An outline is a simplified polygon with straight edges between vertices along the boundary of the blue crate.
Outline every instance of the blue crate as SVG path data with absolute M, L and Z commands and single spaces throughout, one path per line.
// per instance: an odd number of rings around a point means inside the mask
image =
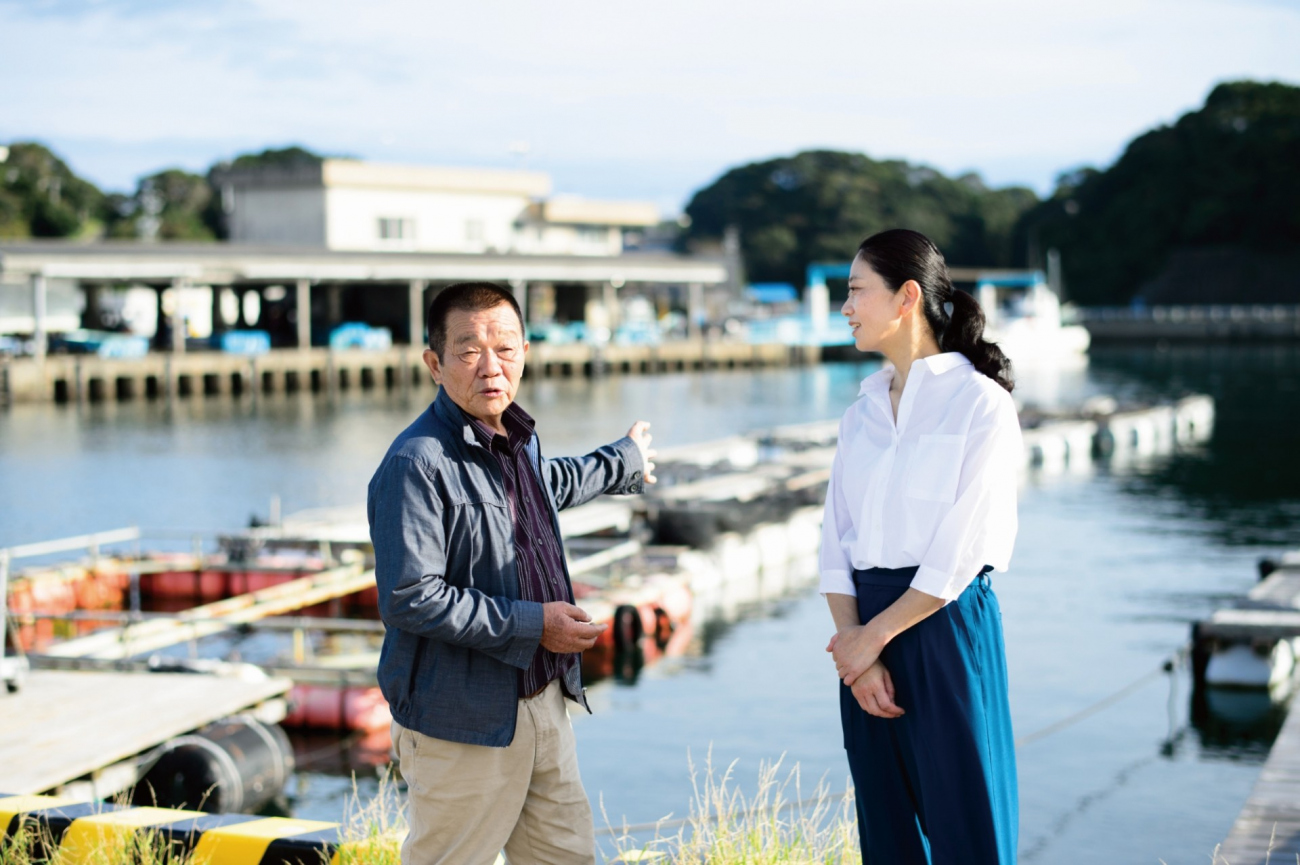
M 269 332 L 258 330 L 237 330 L 223 333 L 220 337 L 220 351 L 227 353 L 246 355 L 257 355 L 269 352 L 271 347 L 271 341 Z
M 392 347 L 392 336 L 389 328 L 373 327 L 363 323 L 349 322 L 340 325 L 330 332 L 329 347 L 333 350 L 361 349 L 366 350 L 385 350 Z

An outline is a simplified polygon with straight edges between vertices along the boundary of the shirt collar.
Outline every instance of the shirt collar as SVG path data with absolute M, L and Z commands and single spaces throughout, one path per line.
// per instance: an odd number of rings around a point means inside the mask
M 532 437 L 535 427 L 535 420 L 516 403 L 511 403 L 503 413 L 502 422 L 508 433 L 508 448 L 513 453 L 517 453 Z M 471 438 L 483 447 L 491 449 L 494 441 L 500 434 L 483 422 L 460 409 L 462 415 L 467 425 L 467 442 Z
M 956 368 L 973 366 L 970 360 L 961 352 L 946 352 L 925 358 L 920 361 L 927 367 L 932 374 L 939 375 Z
M 892 379 L 893 369 L 891 365 L 886 364 L 883 368 L 865 378 L 861 383 L 859 392 L 859 396 L 864 396 L 876 391 L 887 390 Z
M 934 375 L 940 375 L 957 368 L 974 366 L 970 360 L 961 352 L 947 352 L 920 359 L 914 363 L 914 369 L 918 364 Z M 887 391 L 892 380 L 894 369 L 892 365 L 886 364 L 883 368 L 864 379 L 860 384 L 859 396 L 864 396 L 878 390 Z

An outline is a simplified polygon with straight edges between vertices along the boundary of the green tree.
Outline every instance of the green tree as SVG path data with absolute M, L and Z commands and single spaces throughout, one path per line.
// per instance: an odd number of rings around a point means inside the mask
M 1021 188 L 989 190 L 975 174 L 952 179 L 931 168 L 898 161 L 876 161 L 865 155 L 833 151 L 811 151 L 731 169 L 711 185 L 697 192 L 685 210 L 691 221 L 680 242 L 684 248 L 719 241 L 728 226 L 738 227 L 747 275 L 752 281 L 786 281 L 801 286 L 808 262 L 847 260 L 864 237 L 886 228 L 907 227 L 926 233 L 940 246 L 948 260 L 954 264 L 1007 266 L 1016 262 L 1013 233 L 1023 212 L 1038 202 L 1032 190 Z
M 1041 249 L 1060 248 L 1070 298 L 1085 304 L 1127 303 L 1146 284 L 1169 265 L 1172 256 L 1187 250 L 1225 248 L 1268 255 L 1300 246 L 1300 107 L 1300 88 L 1278 83 L 1239 81 L 1215 86 L 1201 109 L 1186 114 L 1172 125 L 1158 127 L 1134 139 L 1114 165 L 1105 170 L 1081 169 L 1061 176 L 1053 196 L 1024 214 L 1017 235 Z
M 269 148 L 257 153 L 241 154 L 229 163 L 228 167 L 232 169 L 290 168 L 308 165 L 317 165 L 322 161 L 323 157 L 303 147 L 294 145 L 286 148 Z
M 32 142 L 17 142 L 9 145 L 7 156 L 0 164 L 0 238 L 68 237 L 96 230 L 104 199 L 103 193 L 91 183 L 76 176 L 66 164 L 45 146 Z
M 213 195 L 212 189 L 204 176 L 173 168 L 152 174 L 140 180 L 133 196 L 109 196 L 106 201 L 111 216 L 108 233 L 114 237 L 137 237 L 154 240 L 203 241 L 216 239 L 216 234 L 205 218 Z

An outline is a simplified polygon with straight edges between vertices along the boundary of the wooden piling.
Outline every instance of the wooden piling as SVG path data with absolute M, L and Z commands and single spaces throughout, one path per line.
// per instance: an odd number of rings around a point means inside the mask
M 162 397 L 167 400 L 207 391 L 224 394 L 234 391 L 238 379 L 241 392 L 265 393 L 316 390 L 335 395 L 341 389 L 364 385 L 399 390 L 425 388 L 428 382 L 419 347 L 396 346 L 388 350 L 335 352 L 325 348 L 277 349 L 254 357 L 218 352 L 154 353 L 138 358 L 55 355 L 38 364 L 27 358 L 5 360 L 0 367 L 0 404 L 60 400 L 75 402 L 91 401 L 93 389 L 121 400 Z M 530 352 L 528 371 L 530 377 L 566 376 L 578 374 L 624 374 L 815 363 L 819 358 L 818 352 L 784 345 L 700 340 L 635 346 L 537 343 Z M 1189 429 L 1198 422 L 1189 411 L 1183 425 Z M 117 388 L 122 378 L 138 382 L 128 388 Z M 1184 429 L 1177 434 L 1180 439 L 1188 434 Z

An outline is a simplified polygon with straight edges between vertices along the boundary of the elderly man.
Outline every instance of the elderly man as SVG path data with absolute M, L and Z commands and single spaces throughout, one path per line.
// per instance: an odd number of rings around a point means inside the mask
M 510 863 L 594 863 L 594 834 L 591 808 L 581 784 L 566 699 L 587 707 L 580 675 L 580 652 L 592 646 L 602 630 L 573 601 L 556 512 L 606 493 L 637 493 L 654 481 L 646 422 L 636 422 L 626 437 L 581 458 L 542 458 L 532 417 L 513 402 L 529 348 L 518 305 L 510 291 L 490 283 L 460 283 L 441 291 L 429 307 L 426 364 L 441 389 L 430 408 L 396 438 L 369 485 L 368 510 L 382 617 L 388 627 L 379 664 L 379 682 L 393 713 L 393 741 L 408 788 L 409 833 L 401 851 L 404 865 L 490 865 L 503 847 Z

